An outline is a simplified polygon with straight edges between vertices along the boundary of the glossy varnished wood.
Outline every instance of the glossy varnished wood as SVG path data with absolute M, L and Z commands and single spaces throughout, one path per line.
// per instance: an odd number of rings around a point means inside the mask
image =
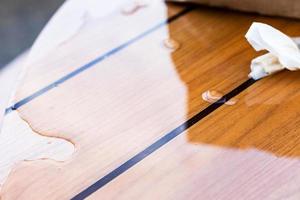
M 259 81 L 236 97 L 237 103 L 232 106 L 224 105 L 209 115 L 194 126 L 155 153 L 103 188 L 89 198 L 94 199 L 101 197 L 111 199 L 213 199 L 300 199 L 300 159 L 299 115 L 300 107 L 298 103 L 300 98 L 299 85 L 299 72 L 294 72 L 285 71 Z M 285 22 L 278 19 L 270 21 L 266 18 L 256 18 L 255 20 L 269 23 L 290 35 L 295 36 L 300 35 L 299 22 L 290 20 Z M 189 102 L 189 112 L 193 114 L 193 95 Z M 176 53 L 173 54 L 176 60 Z M 196 90 L 191 87 L 191 91 Z
M 239 95 L 237 104 L 233 106 L 223 106 L 181 135 L 152 155 L 93 195 L 90 199 L 95 199 L 102 197 L 109 199 L 151 199 L 155 198 L 162 199 L 284 199 L 299 199 L 300 180 L 299 141 L 299 103 L 299 73 L 284 72 L 260 81 Z
M 43 161 L 23 162 L 17 166 L 4 186 L 2 193 L 4 199 L 68 199 L 80 192 L 173 129 L 209 105 L 200 98 L 203 91 L 210 90 L 217 90 L 226 94 L 246 80 L 251 59 L 257 55 L 244 39 L 244 35 L 252 21 L 263 21 L 283 30 L 290 35 L 300 35 L 299 22 L 285 19 L 263 17 L 203 8 L 198 8 L 147 36 L 115 55 L 44 94 L 18 109 L 20 114 L 36 132 L 47 136 L 65 138 L 75 144 L 76 152 L 73 158 L 63 163 L 52 163 Z M 284 72 L 256 83 L 237 97 L 238 101 L 235 106 L 223 106 L 219 109 L 139 163 L 92 195 L 91 199 L 202 199 L 235 199 L 276 198 L 281 196 L 297 195 L 298 172 L 297 111 L 298 73 Z M 114 16 L 108 25 L 106 22 L 98 22 L 86 27 L 77 35 L 59 47 L 45 58 L 29 65 L 23 85 L 18 90 L 16 101 L 21 100 L 33 92 L 98 56 L 98 53 L 114 47 L 119 43 L 183 9 L 170 4 L 167 11 L 162 3 L 153 8 L 149 7 L 135 16 Z M 173 52 L 163 46 L 163 41 L 169 37 L 180 43 L 181 48 Z M 159 16 L 147 22 L 149 15 Z M 125 30 L 123 34 L 119 34 L 119 30 Z

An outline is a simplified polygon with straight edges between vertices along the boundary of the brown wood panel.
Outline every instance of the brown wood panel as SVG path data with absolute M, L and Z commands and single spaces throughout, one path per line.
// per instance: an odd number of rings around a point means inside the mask
M 216 90 L 226 93 L 247 79 L 250 61 L 256 54 L 243 38 L 252 21 L 257 20 L 266 22 L 291 34 L 300 33 L 293 27 L 299 23 L 277 18 L 267 18 L 204 8 L 199 8 L 149 35 L 92 68 L 69 80 L 18 109 L 21 116 L 36 132 L 47 136 L 64 138 L 73 142 L 76 148 L 76 152 L 73 158 L 63 163 L 41 161 L 23 162 L 16 167 L 3 188 L 3 199 L 66 199 L 72 197 L 121 164 L 168 132 L 187 120 L 191 116 L 208 106 L 201 98 L 201 93 L 207 90 Z M 110 47 L 132 32 L 136 33 L 148 18 L 149 14 L 163 20 L 180 8 L 173 5 L 168 7 L 167 14 L 164 5 L 160 3 L 158 7 L 138 16 L 131 27 L 128 16 L 118 16 L 110 21 L 118 25 L 125 20 L 128 27 L 120 34 L 120 29 L 109 24 L 110 29 L 101 29 L 102 22 L 95 28 L 88 26 L 77 36 L 71 39 L 38 64 L 29 67 L 23 86 L 19 89 L 17 100 L 21 99 L 42 86 L 73 70 L 76 63 L 82 64 L 97 56 L 98 50 L 104 40 L 101 34 L 105 36 L 104 48 Z M 109 191 L 101 190 L 94 195 L 96 199 L 109 197 L 116 194 L 115 198 L 124 197 L 135 197 L 145 190 L 153 189 L 145 198 L 152 198 L 168 190 L 165 194 L 180 195 L 167 186 L 185 187 L 181 191 L 186 197 L 199 194 L 194 191 L 199 185 L 191 183 L 194 188 L 188 189 L 188 184 L 183 184 L 180 179 L 195 181 L 192 177 L 192 172 L 197 175 L 196 171 L 198 164 L 197 159 L 188 164 L 182 161 L 177 162 L 176 157 L 186 159 L 190 152 L 183 149 L 191 143 L 196 145 L 194 156 L 204 158 L 201 162 L 206 163 L 211 162 L 210 154 L 197 154 L 197 145 L 206 141 L 193 141 L 197 131 L 194 127 L 184 135 L 179 137 L 184 144 L 182 148 L 183 156 L 178 152 L 177 139 L 167 146 L 175 153 L 168 156 L 152 156 L 147 159 L 149 163 L 156 163 L 155 168 L 167 176 L 167 169 L 176 166 L 174 172 L 182 165 L 190 170 L 188 174 L 179 177 L 171 174 L 165 182 L 158 176 L 151 174 L 147 177 L 151 183 L 157 183 L 158 188 L 147 185 L 141 177 L 147 169 L 148 165 L 132 173 L 126 174 L 116 179 L 107 187 Z M 181 48 L 174 52 L 164 47 L 163 41 L 169 37 L 181 43 Z M 225 121 L 219 120 L 217 124 L 211 124 L 207 118 L 205 123 L 216 129 L 224 123 L 224 129 L 218 129 L 222 135 L 228 128 Z M 235 106 L 221 108 L 224 109 L 236 109 L 244 100 L 240 100 Z M 202 134 L 210 137 L 211 133 L 205 129 Z M 136 185 L 135 190 L 129 191 L 133 181 Z M 162 165 L 162 157 L 168 163 Z M 167 157 L 176 159 L 169 162 Z M 162 196 L 166 198 L 177 196 Z M 142 181 L 142 188 L 138 186 Z M 118 191 L 124 189 L 124 193 Z

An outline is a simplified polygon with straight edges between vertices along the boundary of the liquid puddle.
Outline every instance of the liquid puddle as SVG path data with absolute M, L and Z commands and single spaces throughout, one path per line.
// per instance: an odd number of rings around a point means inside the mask
M 209 90 L 202 93 L 202 99 L 207 102 L 211 103 L 215 103 L 222 99 L 223 96 L 225 96 L 221 93 L 217 91 L 212 90 L 212 91 Z M 226 100 L 225 98 L 224 100 L 219 102 L 219 103 L 223 103 L 227 105 L 234 105 L 238 102 L 237 101 L 236 99 L 231 99 L 227 101 Z
M 43 136 L 33 131 L 27 122 L 20 118 L 17 112 L 13 112 L 5 117 L 2 131 L 0 135 L 0 144 L 1 148 L 0 157 L 0 190 L 2 188 L 13 168 L 19 164 L 27 161 L 46 160 L 50 160 L 58 162 L 62 162 L 70 159 L 75 151 L 75 147 L 72 143 L 67 140 L 61 138 L 49 137 Z
M 173 51 L 174 51 L 178 50 L 181 46 L 180 43 L 172 39 L 168 38 L 169 39 L 165 39 L 163 42 L 164 46 L 169 49 Z
M 146 1 L 137 1 L 133 2 L 130 4 L 124 6 L 121 11 L 123 13 L 121 14 L 127 15 L 131 15 L 135 13 L 139 10 L 148 6 L 148 2 Z

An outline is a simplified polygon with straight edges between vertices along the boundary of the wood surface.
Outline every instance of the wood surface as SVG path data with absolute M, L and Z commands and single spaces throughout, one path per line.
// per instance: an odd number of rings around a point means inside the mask
M 35 133 L 26 122 L 20 118 L 17 112 L 10 113 L 9 115 L 4 115 L 6 107 L 12 103 L 12 99 L 14 95 L 15 89 L 19 86 L 26 69 L 24 65 L 28 56 L 28 50 L 16 58 L 9 64 L 0 71 L 0 81 L 5 83 L 5 87 L 0 88 L 1 99 L 0 102 L 0 108 L 2 115 L 0 115 L 0 144 L 1 148 L 0 155 L 1 159 L 0 166 L 0 189 L 6 180 L 9 174 L 16 164 L 25 160 L 28 162 L 32 160 L 52 160 L 57 162 L 61 162 L 69 159 L 74 152 L 74 145 L 66 140 L 53 137 L 47 137 Z M 2 123 L 5 124 L 2 128 Z
M 286 71 L 258 82 L 253 86 L 237 96 L 238 102 L 233 106 L 223 106 L 193 127 L 128 171 L 92 195 L 89 199 L 212 199 L 287 199 L 296 200 L 300 198 L 300 163 L 299 158 L 300 148 L 299 125 L 299 113 L 300 109 L 298 103 L 300 98 L 298 72 L 292 73 Z
M 5 83 L 5 87 L 0 87 L 0 97 L 1 95 L 0 104 L 0 114 L 1 112 L 0 119 L 0 129 L 2 126 L 5 111 L 6 107 L 12 103 L 10 101 L 12 97 L 13 99 L 13 93 L 12 91 L 16 90 L 17 84 L 17 82 L 21 79 L 20 75 L 22 71 L 23 65 L 26 59 L 28 53 L 27 51 L 20 55 L 0 70 L 0 81 L 1 83 Z
M 161 27 L 107 58 L 27 103 L 8 115 L 18 112 L 35 132 L 45 136 L 62 138 L 72 142 L 77 150 L 71 159 L 60 163 L 44 160 L 19 163 L 14 169 L 2 189 L 2 199 L 70 199 L 199 112 L 210 105 L 201 98 L 202 93 L 208 90 L 216 90 L 225 94 L 246 81 L 251 59 L 258 55 L 246 42 L 244 35 L 253 21 L 265 22 L 292 36 L 300 35 L 299 22 L 288 19 L 274 18 L 197 7 L 174 21 Z M 298 120 L 299 104 L 299 72 L 283 72 L 257 82 L 236 97 L 237 103 L 231 106 L 224 105 L 172 140 L 91 195 L 89 199 L 299 199 L 300 184 Z M 170 4 L 166 5 L 160 1 L 153 1 L 149 6 L 129 16 L 120 14 L 112 15 L 109 21 L 103 20 L 89 22 L 74 36 L 51 52 L 44 58 L 28 66 L 26 75 L 17 92 L 15 103 L 101 55 L 111 49 L 152 27 L 169 17 L 183 10 L 184 6 Z M 163 41 L 170 37 L 182 46 L 174 52 L 164 46 Z M 12 124 L 4 124 L 4 127 L 17 128 Z

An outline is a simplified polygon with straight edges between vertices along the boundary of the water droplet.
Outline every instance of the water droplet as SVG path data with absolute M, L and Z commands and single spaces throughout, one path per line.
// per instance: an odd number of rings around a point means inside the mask
M 172 39 L 168 38 L 169 39 L 165 39 L 163 42 L 165 47 L 174 51 L 180 48 L 180 43 Z
M 127 15 L 131 15 L 133 14 L 142 8 L 144 8 L 148 6 L 148 2 L 147 1 L 143 1 L 142 0 L 138 1 L 135 1 L 129 4 L 124 6 L 121 11 L 122 11 L 122 14 Z
M 233 99 L 235 98 L 231 99 L 225 102 L 226 105 L 231 105 L 229 106 L 234 105 L 237 103 L 237 99 Z
M 207 102 L 212 103 L 214 103 L 222 99 L 223 95 L 223 94 L 217 91 L 212 90 L 212 91 L 209 90 L 202 93 L 202 99 Z M 235 99 L 231 99 L 227 101 L 226 100 L 225 98 L 224 101 L 219 102 L 219 103 L 223 103 L 227 105 L 233 105 L 237 103 L 237 100 Z

